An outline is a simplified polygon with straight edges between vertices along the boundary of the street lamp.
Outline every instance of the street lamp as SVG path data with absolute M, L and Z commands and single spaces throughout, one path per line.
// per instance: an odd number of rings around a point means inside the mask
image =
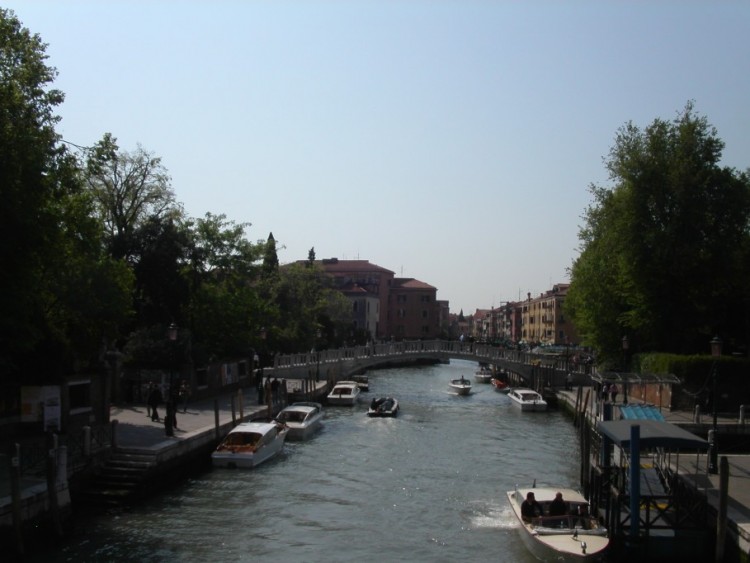
M 178 333 L 178 326 L 174 323 L 170 323 L 167 334 L 170 342 L 170 357 L 171 355 L 170 368 L 169 385 L 166 402 L 165 427 L 165 434 L 168 436 L 174 436 L 173 430 L 174 426 L 175 410 L 176 406 L 174 400 L 174 366 L 176 358 L 175 349 Z
M 718 369 L 717 362 L 722 353 L 722 349 L 723 341 L 716 335 L 710 342 L 711 350 L 711 354 L 714 359 L 712 369 L 712 408 L 713 422 L 711 434 L 710 445 L 709 473 L 715 474 L 718 473 L 718 455 L 717 432 L 717 371 Z

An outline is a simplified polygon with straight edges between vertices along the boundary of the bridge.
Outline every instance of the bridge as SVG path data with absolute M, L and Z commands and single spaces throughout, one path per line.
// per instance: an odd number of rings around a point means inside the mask
M 575 385 L 588 383 L 589 379 L 586 371 L 573 371 L 567 354 L 535 354 L 482 344 L 440 340 L 420 341 L 389 342 L 305 353 L 275 356 L 272 371 L 273 377 L 289 380 L 300 380 L 333 382 L 348 379 L 369 369 L 425 363 L 447 363 L 452 359 L 461 359 L 490 365 L 505 373 L 507 378 L 513 385 L 529 387 L 540 390 L 544 387 L 563 387 L 568 372 L 573 373 Z

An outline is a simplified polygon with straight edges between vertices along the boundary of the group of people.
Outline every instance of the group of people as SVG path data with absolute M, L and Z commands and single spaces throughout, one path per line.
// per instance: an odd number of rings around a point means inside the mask
M 164 419 L 165 428 L 167 429 L 167 435 L 171 435 L 169 430 L 177 429 L 177 421 L 176 414 L 178 409 L 177 402 L 179 400 L 183 409 L 182 413 L 187 413 L 187 402 L 190 395 L 190 388 L 186 380 L 182 380 L 176 394 L 170 389 L 165 400 L 160 387 L 152 382 L 149 383 L 147 394 L 147 415 L 153 422 L 161 422 L 158 409 L 161 404 L 165 403 L 166 412 Z
M 526 522 L 530 522 L 535 518 L 546 516 L 551 517 L 577 516 L 581 525 L 586 527 L 585 519 L 588 517 L 588 510 L 587 506 L 583 504 L 579 505 L 575 512 L 571 513 L 569 505 L 564 499 L 561 492 L 557 492 L 555 498 L 549 503 L 546 515 L 542 506 L 535 498 L 534 493 L 530 491 L 521 505 L 521 513 L 522 519 Z

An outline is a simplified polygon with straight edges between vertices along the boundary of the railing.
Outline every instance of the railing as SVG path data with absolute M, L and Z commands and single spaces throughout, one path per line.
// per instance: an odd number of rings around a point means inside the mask
M 577 375 L 584 375 L 590 372 L 591 365 L 581 364 L 574 367 L 565 355 L 545 354 L 533 354 L 529 352 L 509 349 L 489 345 L 467 342 L 438 340 L 419 341 L 384 342 L 330 350 L 313 351 L 305 353 L 278 355 L 274 358 L 273 368 L 282 377 L 293 379 L 302 379 L 319 374 L 321 368 L 328 367 L 334 364 L 346 366 L 344 370 L 352 374 L 356 369 L 363 369 L 379 364 L 417 358 L 433 358 L 438 360 L 461 359 L 495 364 L 515 372 L 528 384 L 537 387 L 547 385 L 563 387 L 569 370 Z

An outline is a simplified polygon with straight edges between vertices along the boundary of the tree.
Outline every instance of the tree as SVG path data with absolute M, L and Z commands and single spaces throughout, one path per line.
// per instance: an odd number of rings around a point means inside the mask
M 265 250 L 263 258 L 263 263 L 262 270 L 264 277 L 268 277 L 278 274 L 279 264 L 277 253 L 276 244 L 272 231 L 271 231 L 265 244 Z
M 86 164 L 87 180 L 97 207 L 98 214 L 104 225 L 112 257 L 130 260 L 136 251 L 133 247 L 133 237 L 136 230 L 147 221 L 167 215 L 181 215 L 181 211 L 176 204 L 168 175 L 159 158 L 146 151 L 139 145 L 134 153 L 120 150 L 116 138 L 107 132 L 89 154 Z
M 4 203 L 0 208 L 0 230 L 2 269 L 0 281 L 0 364 L 5 374 L 29 381 L 34 378 L 49 380 L 80 365 L 97 361 L 102 344 L 115 336 L 118 325 L 129 312 L 130 277 L 126 267 L 102 253 L 101 225 L 93 218 L 91 200 L 83 189 L 77 161 L 64 146 L 54 128 L 59 119 L 53 109 L 63 101 L 63 93 L 50 87 L 57 74 L 55 69 L 46 65 L 46 44 L 23 27 L 11 11 L 0 9 L 0 195 Z
M 747 342 L 748 303 L 746 297 L 748 244 L 750 212 L 750 182 L 747 174 L 719 165 L 724 145 L 705 118 L 695 113 L 691 102 L 670 122 L 658 118 L 643 130 L 629 122 L 620 129 L 605 164 L 613 187 L 590 186 L 594 202 L 584 213 L 585 225 L 580 229 L 581 253 L 571 267 L 571 284 L 565 307 L 586 342 L 613 356 L 620 353 L 621 339 L 624 334 L 641 349 L 683 353 L 704 351 L 711 336 L 718 332 L 735 341 Z

